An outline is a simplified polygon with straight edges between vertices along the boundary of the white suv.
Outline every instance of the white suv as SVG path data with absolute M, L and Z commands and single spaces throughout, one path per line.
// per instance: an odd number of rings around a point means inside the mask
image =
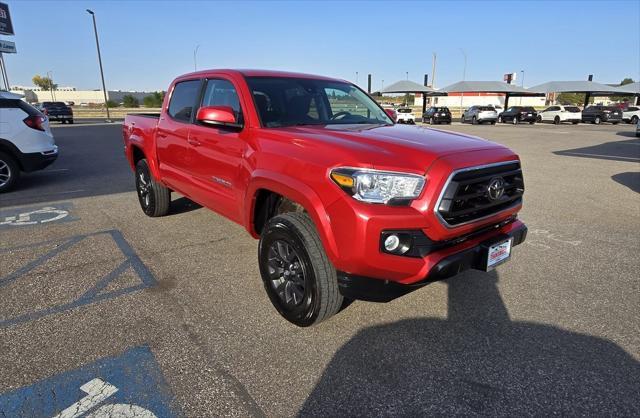
M 573 124 L 578 124 L 582 119 L 582 114 L 580 109 L 576 106 L 553 105 L 538 113 L 538 122 L 551 122 L 555 124 L 559 124 L 563 122 L 570 122 Z
M 411 108 L 401 107 L 403 108 L 400 108 L 396 109 L 397 114 L 397 118 L 396 122 L 399 123 L 415 124 L 415 115 L 411 112 L 413 112 Z
M 49 126 L 48 119 L 34 107 L 21 100 L 20 96 L 7 92 L 0 91 L 0 193 L 7 191 L 15 185 L 19 178 L 21 171 L 28 172 L 42 169 L 55 161 L 58 155 L 58 150 Z
M 622 118 L 626 123 L 637 124 L 640 118 L 640 107 L 635 106 L 631 106 L 624 110 Z

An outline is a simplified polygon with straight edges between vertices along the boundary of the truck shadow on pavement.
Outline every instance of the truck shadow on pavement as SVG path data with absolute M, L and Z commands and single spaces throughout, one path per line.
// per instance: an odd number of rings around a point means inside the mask
M 611 341 L 537 323 L 512 321 L 497 288 L 497 274 L 482 275 L 475 273 L 468 273 L 448 281 L 448 319 L 415 318 L 369 328 L 361 331 L 338 351 L 300 411 L 299 416 L 378 416 L 487 415 L 491 416 L 570 415 L 640 416 L 640 363 Z
M 608 142 L 593 146 L 559 151 L 554 151 L 553 154 L 561 156 L 565 156 L 600 159 L 640 163 L 640 142 L 634 138 L 627 140 Z
M 640 193 L 640 172 L 623 172 L 612 176 L 611 178 L 618 183 L 627 187 L 636 193 Z

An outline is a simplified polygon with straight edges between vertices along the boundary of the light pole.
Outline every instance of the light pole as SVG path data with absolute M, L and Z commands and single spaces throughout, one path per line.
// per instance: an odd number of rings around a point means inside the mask
M 356 78 L 356 84 L 355 82 L 356 86 L 358 83 L 358 71 L 355 72 Z
M 406 72 L 406 80 L 408 80 L 408 72 Z
M 198 44 L 195 49 L 193 54 L 194 62 L 194 71 L 197 71 L 197 53 L 200 46 L 199 44 Z
M 520 71 L 522 76 L 521 77 L 521 87 L 524 88 L 524 70 L 522 70 Z M 522 103 L 522 96 L 520 96 L 520 106 Z
M 463 77 L 462 81 L 465 81 L 466 77 L 467 59 L 467 55 L 464 49 L 460 48 L 461 53 L 462 53 L 464 58 Z M 460 109 L 462 115 L 463 109 L 463 102 L 464 92 L 461 92 Z
M 52 101 L 56 101 L 55 100 L 53 89 L 53 85 L 52 70 L 48 70 L 46 74 L 47 74 L 47 78 L 49 79 L 49 84 L 51 97 Z
M 85 9 L 92 17 L 96 42 L 99 64 L 101 77 L 103 90 L 104 99 L 107 116 L 106 122 L 111 122 L 110 118 L 107 94 L 104 78 L 100 49 L 96 21 L 95 15 L 93 11 L 89 9 Z

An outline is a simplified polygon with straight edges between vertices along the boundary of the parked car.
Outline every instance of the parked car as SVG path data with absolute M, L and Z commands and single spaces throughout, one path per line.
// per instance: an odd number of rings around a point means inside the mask
M 637 124 L 640 119 L 640 107 L 632 106 L 631 106 L 626 109 L 623 112 L 622 116 L 622 120 L 626 122 L 626 123 Z
M 448 107 L 431 107 L 424 112 L 422 118 L 424 123 L 435 124 L 443 124 L 441 123 L 450 124 L 452 120 L 450 111 Z
M 258 240 L 258 264 L 266 292 L 279 314 L 299 327 L 313 325 L 336 314 L 347 300 L 389 301 L 427 283 L 450 277 L 470 268 L 487 271 L 510 258 L 512 247 L 524 241 L 527 227 L 515 216 L 521 210 L 524 185 L 519 156 L 504 146 L 466 135 L 395 124 L 381 107 L 357 86 L 345 81 L 300 74 L 255 70 L 208 70 L 179 77 L 171 83 L 160 115 L 126 115 L 123 130 L 126 157 L 135 173 L 136 188 L 142 211 L 151 218 L 168 214 L 172 190 L 244 226 Z
M 64 124 L 67 123 L 74 124 L 73 110 L 63 102 L 43 102 L 40 107 L 40 110 L 51 120 L 59 121 Z
M 534 124 L 537 118 L 537 113 L 533 107 L 523 106 L 512 106 L 498 116 L 498 122 L 503 123 L 512 122 L 510 123 L 516 124 L 520 122 L 527 122 L 530 124 Z
M 504 110 L 502 106 L 498 105 L 492 105 L 492 106 L 495 110 L 498 115 L 499 116 Z
M 588 122 L 596 124 L 599 124 L 604 122 L 608 122 L 613 124 L 617 124 L 622 121 L 622 111 L 616 107 L 612 106 L 594 105 L 588 107 L 582 111 L 582 122 Z
M 576 106 L 566 105 L 568 106 L 560 105 L 555 105 L 547 108 L 538 113 L 538 122 L 550 122 L 557 125 L 563 122 L 569 122 L 573 124 L 577 124 L 582 121 L 582 114 L 579 108 Z
M 415 116 L 412 112 L 414 111 L 411 108 L 403 107 L 396 109 L 397 113 L 397 123 L 415 124 Z
M 495 124 L 498 117 L 496 110 L 490 106 L 472 106 L 464 111 L 461 119 L 461 123 L 470 122 L 473 124 L 481 124 L 487 122 L 491 124 Z
M 21 172 L 29 172 L 42 169 L 51 164 L 58 157 L 58 149 L 56 145 L 46 116 L 29 104 L 21 100 L 20 96 L 7 92 L 0 91 L 0 193 L 8 191 L 18 183 Z

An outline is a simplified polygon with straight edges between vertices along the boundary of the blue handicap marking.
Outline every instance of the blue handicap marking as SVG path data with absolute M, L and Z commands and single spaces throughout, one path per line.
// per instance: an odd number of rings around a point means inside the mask
M 50 223 L 65 222 L 74 221 L 80 219 L 73 214 L 74 206 L 72 202 L 63 202 L 52 205 L 46 205 L 27 207 L 22 207 L 0 210 L 0 229 L 6 229 L 20 227 L 39 225 L 46 225 Z
M 54 248 L 5 276 L 0 276 L 0 290 L 11 283 L 17 281 L 37 268 L 41 267 L 58 255 L 64 255 L 73 247 L 84 245 L 86 241 L 98 236 L 108 236 L 117 246 L 122 258 L 120 264 L 103 276 L 95 278 L 96 282 L 80 296 L 69 302 L 41 309 L 9 318 L 0 318 L 0 328 L 16 325 L 99 302 L 115 298 L 127 294 L 154 286 L 157 282 L 154 276 L 125 239 L 121 232 L 117 230 L 109 230 L 74 236 L 60 240 L 49 241 L 9 248 L 0 248 L 0 258 L 5 253 L 20 249 L 41 247 L 53 243 L 57 244 Z M 129 268 L 133 269 L 139 280 L 137 284 L 108 291 L 104 290 Z
M 152 418 L 173 417 L 178 414 L 176 407 L 172 404 L 172 396 L 153 354 L 148 346 L 140 346 L 128 350 L 120 356 L 101 359 L 78 369 L 62 373 L 21 388 L 0 394 L 0 417 L 47 417 L 66 418 L 85 417 L 89 418 L 126 417 Z

